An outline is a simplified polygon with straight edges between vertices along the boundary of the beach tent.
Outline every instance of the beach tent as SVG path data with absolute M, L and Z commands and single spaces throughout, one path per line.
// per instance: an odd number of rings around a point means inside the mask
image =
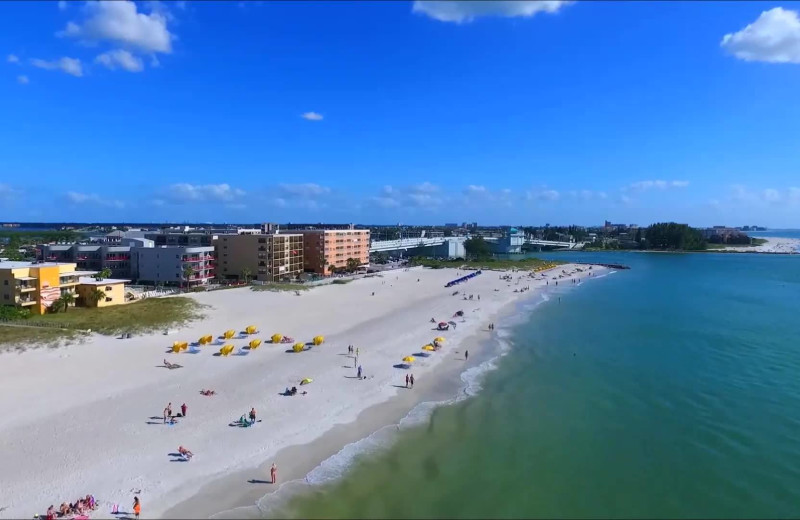
M 249 345 L 250 349 L 253 350 L 257 348 L 261 345 L 262 341 L 263 340 L 257 339 L 255 339 L 251 341 L 250 340 Z
M 304 379 L 300 381 L 300 385 L 304 385 L 309 384 L 314 380 L 310 378 L 304 378 Z
M 412 356 L 407 356 L 402 359 L 402 360 L 407 363 L 411 363 L 415 361 L 415 358 Z
M 300 352 L 304 350 L 305 346 L 303 343 L 298 342 L 293 345 L 293 348 L 294 352 Z
M 271 336 L 271 342 L 275 344 L 280 343 L 283 338 L 282 334 L 276 333 Z
M 252 325 L 250 325 L 246 327 L 245 332 L 248 334 L 253 334 L 257 333 L 257 329 L 256 326 Z
M 312 341 L 314 345 L 321 345 L 324 341 L 324 336 L 318 335 L 319 336 L 315 336 Z
M 226 344 L 220 349 L 219 353 L 223 356 L 227 356 L 232 353 L 234 349 L 234 345 L 230 344 Z
M 445 338 L 443 337 L 437 337 L 433 340 L 436 342 L 441 343 L 445 342 Z
M 236 334 L 235 330 L 231 329 L 228 330 L 227 330 L 223 333 L 223 337 L 226 339 L 230 339 L 234 337 Z
M 435 349 L 432 345 L 428 344 L 422 347 L 422 349 L 426 351 L 434 351 Z
M 188 342 L 184 342 L 176 341 L 173 344 L 172 348 L 172 352 L 177 353 L 187 349 L 188 347 Z
M 213 341 L 213 339 L 212 335 L 204 335 L 198 340 L 198 344 L 202 345 L 209 344 Z

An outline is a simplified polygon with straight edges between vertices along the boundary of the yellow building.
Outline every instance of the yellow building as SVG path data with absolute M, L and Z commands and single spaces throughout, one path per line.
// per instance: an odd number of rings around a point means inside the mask
M 125 290 L 125 284 L 131 280 L 113 279 L 109 279 L 97 280 L 91 277 L 81 277 L 77 287 L 78 301 L 80 305 L 87 307 L 104 307 L 126 303 Z
M 0 304 L 7 305 L 14 305 L 30 309 L 32 314 L 44 314 L 63 293 L 71 293 L 77 297 L 76 288 L 79 282 L 79 277 L 92 272 L 86 272 L 76 271 L 77 263 L 39 263 L 8 261 L 0 262 Z

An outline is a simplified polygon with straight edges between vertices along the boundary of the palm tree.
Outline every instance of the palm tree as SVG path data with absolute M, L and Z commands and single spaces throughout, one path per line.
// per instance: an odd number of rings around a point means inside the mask
M 330 274 L 334 274 L 336 271 L 336 267 L 332 262 L 328 267 Z
M 112 274 L 111 270 L 108 268 L 104 268 L 99 272 L 95 274 L 95 279 L 98 281 L 105 279 L 110 278 Z
M 94 288 L 84 296 L 87 302 L 93 306 L 97 306 L 98 302 L 106 297 L 106 295 L 104 291 L 98 288 Z
M 195 273 L 194 267 L 189 263 L 188 263 L 184 265 L 183 272 L 184 278 L 186 281 L 186 286 L 188 292 L 188 290 L 191 276 Z
M 69 292 L 65 292 L 54 302 L 53 306 L 58 305 L 58 308 L 62 308 L 65 313 L 67 312 L 69 306 L 75 302 L 75 297 L 73 293 Z
M 353 258 L 348 258 L 346 261 L 347 269 L 352 272 L 356 271 L 359 265 L 359 261 Z
M 249 281 L 252 276 L 252 271 L 248 268 L 243 268 L 241 272 L 241 275 L 244 280 L 245 284 L 249 283 Z

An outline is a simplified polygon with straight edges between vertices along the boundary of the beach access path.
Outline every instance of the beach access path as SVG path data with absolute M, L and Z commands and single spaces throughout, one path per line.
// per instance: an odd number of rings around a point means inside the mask
M 361 411 L 396 396 L 408 371 L 418 379 L 434 376 L 437 364 L 447 362 L 448 350 L 488 327 L 487 318 L 517 299 L 545 287 L 545 280 L 532 281 L 524 271 L 511 274 L 519 283 L 501 280 L 499 271 L 490 271 L 452 288 L 443 285 L 469 271 L 411 268 L 337 285 L 321 286 L 301 293 L 252 291 L 246 288 L 188 295 L 205 306 L 206 317 L 167 334 L 144 335 L 124 340 L 94 334 L 81 344 L 0 354 L 0 446 L 0 518 L 27 518 L 91 492 L 101 504 L 91 518 L 113 518 L 111 504 L 120 503 L 120 511 L 130 511 L 134 493 L 142 498 L 144 517 L 156 518 L 171 507 L 192 497 L 203 484 L 238 469 L 257 467 L 284 447 L 309 443 L 337 425 L 352 423 Z M 199 347 L 199 353 L 167 353 L 174 341 L 194 342 L 205 334 L 218 338 L 227 329 L 241 330 L 255 324 L 260 333 L 227 341 L 239 351 L 253 338 L 264 339 L 264 344 L 245 355 L 215 356 L 222 343 Z M 286 352 L 292 345 L 267 343 L 274 332 L 289 336 L 300 342 L 310 342 L 314 336 L 325 335 L 325 343 L 300 353 Z M 403 357 L 417 353 L 437 335 L 447 338 L 443 351 L 417 358 L 409 371 L 395 367 Z M 175 412 L 186 402 L 188 415 L 173 426 L 163 424 L 162 412 L 170 401 Z M 228 425 L 255 406 L 261 422 L 247 429 Z M 357 380 L 353 357 L 347 354 L 348 344 L 358 348 L 365 379 Z M 430 318 L 440 321 L 456 321 L 458 326 L 443 333 L 435 330 Z M 587 266 L 567 265 L 554 268 L 547 279 L 580 267 L 588 277 Z M 191 462 L 183 462 L 174 455 L 180 445 L 194 452 Z M 284 397 L 283 390 L 294 385 L 309 394 Z M 183 367 L 172 371 L 162 366 L 164 358 Z M 215 396 L 201 396 L 200 389 L 215 389 Z M 300 387 L 302 378 L 313 378 L 313 383 Z M 513 292 L 522 286 L 531 286 L 531 292 Z M 463 293 L 476 295 L 472 300 L 462 300 Z M 464 318 L 453 318 L 458 310 L 464 311 Z

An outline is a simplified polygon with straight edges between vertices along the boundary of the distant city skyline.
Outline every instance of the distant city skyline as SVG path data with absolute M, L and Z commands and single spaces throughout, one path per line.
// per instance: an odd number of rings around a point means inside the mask
M 800 134 L 800 21 L 796 4 L 752 2 L 716 3 L 598 2 L 139 2 L 8 3 L 0 28 L 0 95 L 5 124 L 0 130 L 0 221 L 173 222 L 344 222 L 409 225 L 472 221 L 488 225 L 600 225 L 606 220 L 625 223 L 684 222 L 698 227 L 759 225 L 774 228 L 800 227 L 800 164 L 795 137 Z

